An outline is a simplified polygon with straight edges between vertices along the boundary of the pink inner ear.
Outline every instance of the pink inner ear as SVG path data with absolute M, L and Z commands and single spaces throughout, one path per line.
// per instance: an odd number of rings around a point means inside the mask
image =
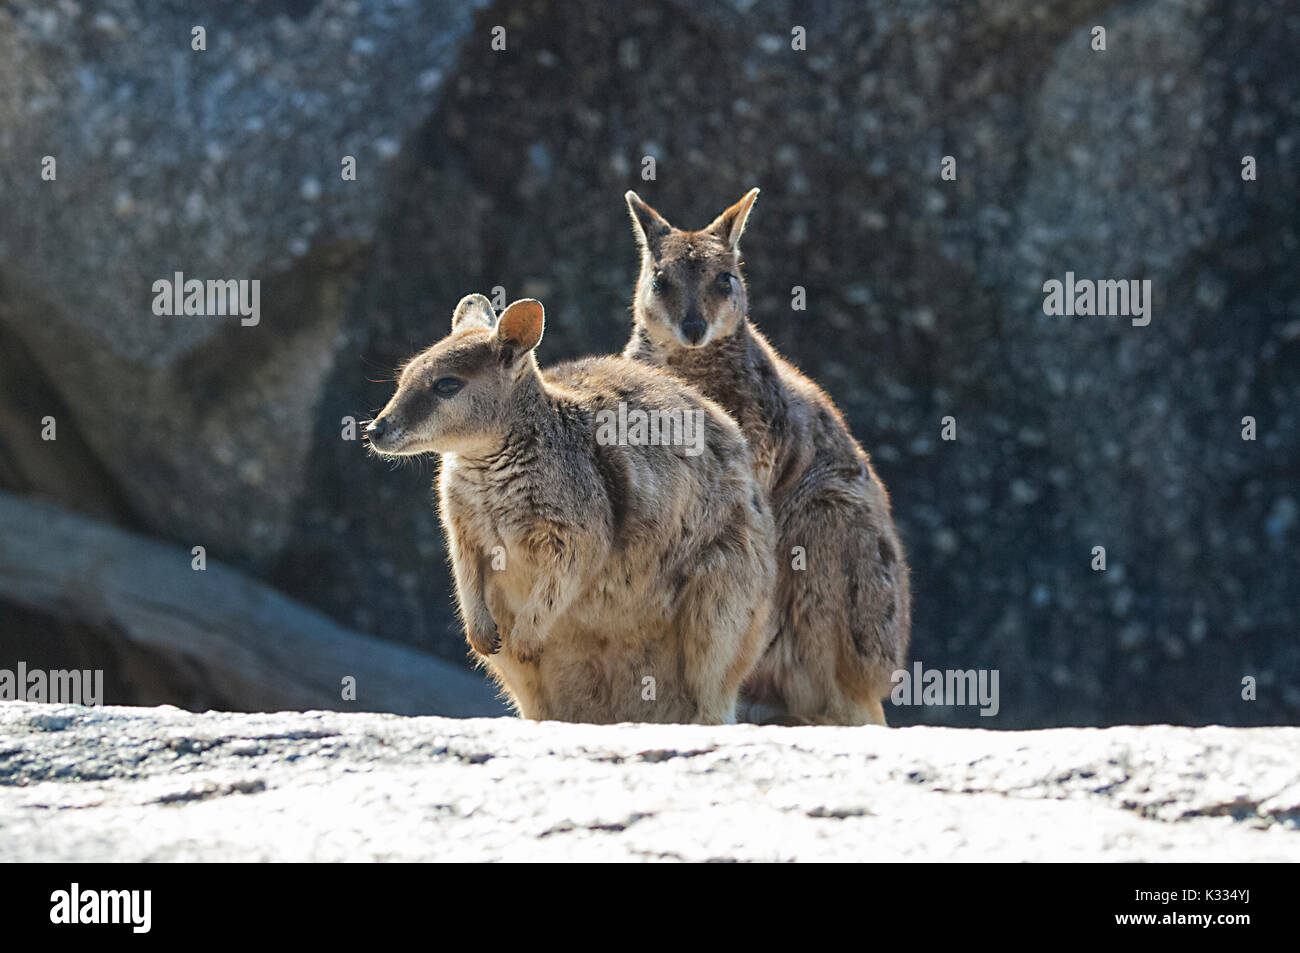
M 502 315 L 499 321 L 498 334 L 501 340 L 519 347 L 532 348 L 540 341 L 544 320 L 544 313 L 540 304 L 536 302 L 522 301 L 510 305 Z

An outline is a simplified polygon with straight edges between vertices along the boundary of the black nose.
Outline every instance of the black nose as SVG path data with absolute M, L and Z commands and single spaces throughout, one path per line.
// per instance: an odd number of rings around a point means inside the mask
M 706 330 L 706 325 L 704 321 L 697 317 L 689 317 L 682 323 L 682 331 L 687 338 L 692 344 L 697 343 L 704 337 Z
M 388 425 L 386 420 L 380 418 L 371 422 L 365 429 L 366 434 L 373 439 L 382 437 L 388 431 Z

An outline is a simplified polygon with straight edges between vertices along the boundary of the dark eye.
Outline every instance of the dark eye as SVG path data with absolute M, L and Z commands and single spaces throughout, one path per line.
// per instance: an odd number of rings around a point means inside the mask
M 465 381 L 452 377 L 445 377 L 436 380 L 432 386 L 433 391 L 441 396 L 450 396 L 458 392 L 464 385 Z
M 733 276 L 729 273 L 724 273 L 718 276 L 717 282 L 719 290 L 724 294 L 731 294 L 733 289 L 732 280 Z
M 652 274 L 650 282 L 652 290 L 656 292 L 662 291 L 664 282 L 661 275 L 657 274 Z

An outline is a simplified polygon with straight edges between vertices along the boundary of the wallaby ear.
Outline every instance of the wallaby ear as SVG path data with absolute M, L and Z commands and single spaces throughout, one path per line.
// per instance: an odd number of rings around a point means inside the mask
M 496 335 L 504 352 L 508 348 L 511 358 L 532 350 L 540 343 L 544 328 L 544 308 L 540 302 L 534 299 L 521 299 L 510 304 L 502 313 L 498 321 Z
M 671 226 L 660 214 L 647 204 L 633 191 L 629 190 L 624 194 L 633 222 L 639 245 L 653 256 L 657 254 L 659 243 L 671 230 Z
M 496 324 L 495 313 L 489 300 L 485 296 L 476 293 L 467 295 L 461 299 L 454 312 L 452 320 L 452 328 L 453 332 L 466 328 L 478 327 L 488 330 L 492 330 Z
M 707 230 L 717 235 L 725 241 L 734 252 L 737 248 L 751 209 L 760 190 L 756 187 L 752 189 L 740 200 L 726 210 L 711 223 Z

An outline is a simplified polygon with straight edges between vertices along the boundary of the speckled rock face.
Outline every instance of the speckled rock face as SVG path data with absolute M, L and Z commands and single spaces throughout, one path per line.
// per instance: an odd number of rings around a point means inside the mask
M 355 628 L 463 659 L 429 487 L 432 465 L 390 470 L 340 436 L 345 415 L 362 419 L 387 399 L 392 366 L 445 332 L 453 303 L 468 291 L 543 298 L 549 314 L 543 361 L 621 348 L 636 257 L 621 194 L 632 187 L 679 225 L 701 226 L 755 184 L 763 188 L 743 242 L 754 321 L 837 400 L 889 488 L 914 575 L 915 656 L 930 667 L 999 669 L 1003 696 L 997 719 L 955 709 L 899 709 L 890 719 L 1015 727 L 1159 720 L 1256 724 L 1300 719 L 1296 546 L 1300 538 L 1300 274 L 1297 270 L 1300 16 L 1288 0 L 1103 3 L 826 3 L 790 21 L 789 4 L 764 1 L 661 5 L 510 3 L 286 2 L 211 11 L 205 52 L 191 50 L 192 19 L 152 4 L 8 3 L 0 16 L 0 471 L 0 488 L 41 492 L 249 569 Z M 259 326 L 151 314 L 152 282 L 180 271 L 189 277 L 263 280 Z M 1152 322 L 1044 315 L 1042 284 L 1065 276 L 1152 281 Z M 35 438 L 45 412 L 62 420 L 57 450 Z M 41 158 L 57 156 L 58 180 L 41 180 Z M 356 180 L 341 178 L 343 157 L 356 157 Z M 1242 181 L 1245 155 L 1256 159 L 1257 180 Z M 1092 570 L 1095 546 L 1106 547 L 1107 570 Z M 1245 416 L 1257 421 L 1257 440 L 1241 439 Z M 791 49 L 795 25 L 806 29 L 806 50 Z M 1256 680 L 1256 701 L 1242 701 L 1243 678 Z M 944 156 L 955 158 L 956 179 L 940 178 Z M 1106 51 L 1093 49 L 1096 25 L 1107 28 Z M 940 438 L 949 415 L 958 439 Z
M 87 709 L 0 702 L 0 861 L 740 860 L 927 861 L 1216 861 L 1300 859 L 1300 769 L 1294 756 L 1300 729 L 1130 727 L 1005 733 L 926 727 L 904 729 L 651 726 L 578 726 L 499 719 L 462 720 L 345 714 L 191 715 L 171 709 Z
M 70 416 L 116 484 L 130 513 L 157 533 L 203 536 L 239 558 L 267 563 L 283 550 L 301 496 L 326 375 L 335 362 L 347 288 L 359 253 L 373 242 L 401 144 L 438 102 L 441 81 L 436 64 L 449 62 L 471 23 L 465 4 L 284 3 L 210 10 L 200 19 L 154 4 L 17 4 L 1 13 L 0 179 L 9 205 L 0 239 L 5 291 L 0 322 L 52 380 Z M 261 281 L 262 319 L 254 328 L 212 316 L 155 316 L 153 283 L 179 272 L 191 279 Z M 53 182 L 40 176 L 46 154 L 57 160 Z M 356 181 L 343 179 L 345 156 L 355 160 Z M 193 27 L 203 26 L 205 49 L 194 49 Z

